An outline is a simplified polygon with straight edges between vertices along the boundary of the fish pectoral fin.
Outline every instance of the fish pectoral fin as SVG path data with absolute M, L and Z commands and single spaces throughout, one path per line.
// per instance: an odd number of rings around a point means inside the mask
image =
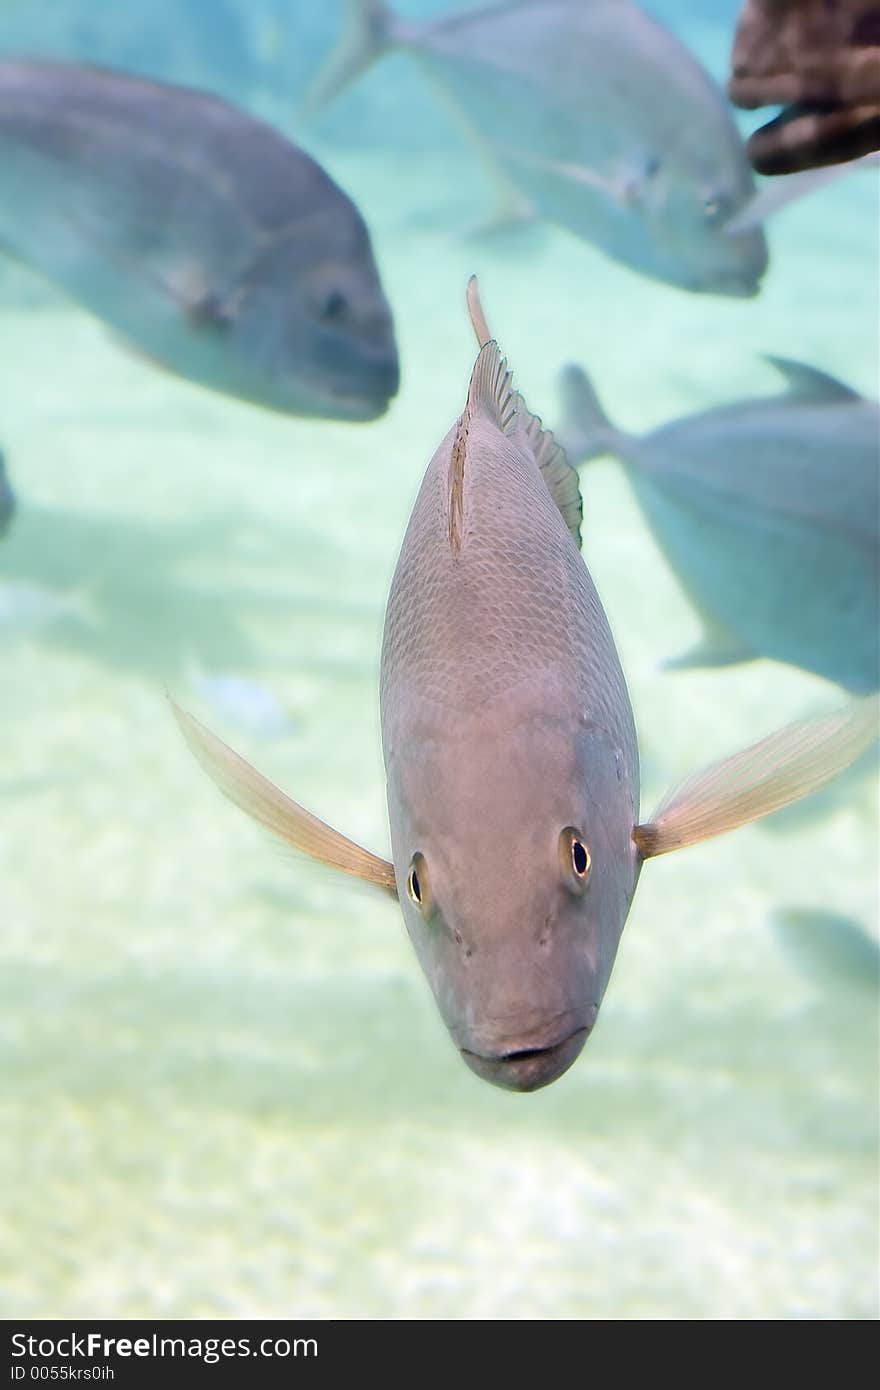
M 862 755 L 877 740 L 880 715 L 880 697 L 873 695 L 855 701 L 831 714 L 789 725 L 739 753 L 714 764 L 689 779 L 663 801 L 649 822 L 634 827 L 633 838 L 643 858 L 653 857 L 724 832 L 775 811 L 818 790 Z
M 297 850 L 329 866 L 370 883 L 396 896 L 397 892 L 393 865 L 354 843 L 311 814 L 285 794 L 197 720 L 171 700 L 172 710 L 191 752 L 225 796 L 273 834 Z

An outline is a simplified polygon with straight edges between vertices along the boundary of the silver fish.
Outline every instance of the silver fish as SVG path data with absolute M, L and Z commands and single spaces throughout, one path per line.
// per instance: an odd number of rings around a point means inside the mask
M 398 897 L 413 945 L 458 1051 L 478 1076 L 507 1089 L 533 1090 L 559 1077 L 579 1054 L 596 1020 L 643 860 L 732 828 L 811 792 L 846 765 L 877 737 L 877 700 L 861 701 L 836 714 L 791 727 L 691 779 L 644 824 L 639 817 L 639 756 L 628 692 L 605 614 L 579 550 L 580 499 L 576 475 L 551 435 L 528 410 L 475 309 L 480 348 L 465 407 L 430 462 L 410 519 L 389 595 L 381 662 L 381 717 L 393 859 L 389 862 L 356 845 L 301 808 L 183 710 L 175 712 L 192 750 L 226 795 L 294 847 Z
M 789 385 L 783 395 L 743 401 L 677 420 L 639 439 L 612 426 L 586 376 L 577 366 L 565 369 L 562 384 L 567 424 L 562 432 L 571 457 L 581 461 L 609 452 L 622 460 L 646 518 L 669 562 L 704 622 L 705 636 L 695 649 L 672 663 L 678 666 L 728 665 L 766 655 L 830 678 L 857 694 L 880 687 L 880 413 L 879 406 L 818 369 L 787 359 L 770 357 Z
M 741 296 L 756 294 L 768 258 L 761 229 L 726 237 L 722 226 L 749 200 L 755 184 L 726 100 L 690 53 L 669 33 L 629 0 L 514 0 L 419 23 L 399 20 L 382 0 L 351 0 L 351 19 L 338 49 L 308 95 L 306 109 L 318 109 L 383 53 L 398 47 L 414 53 L 452 103 L 492 170 L 518 203 L 601 248 L 606 254 L 646 275 L 689 289 Z
M 4 455 L 0 451 L 0 537 L 7 530 L 15 510 L 16 504 L 15 497 L 6 472 Z
M 840 914 L 816 909 L 791 907 L 777 912 L 772 921 L 774 931 L 781 944 L 805 975 L 814 979 L 826 990 L 835 986 L 847 990 L 848 1001 L 852 1001 L 854 991 L 858 991 L 872 1002 L 876 1002 L 880 993 L 880 944 L 856 921 Z
M 361 421 L 381 416 L 398 387 L 398 365 L 391 315 L 381 287 L 367 229 L 356 207 L 314 160 L 267 125 L 211 96 L 96 68 L 40 62 L 0 62 L 0 246 L 39 269 L 151 358 L 185 378 L 280 411 Z

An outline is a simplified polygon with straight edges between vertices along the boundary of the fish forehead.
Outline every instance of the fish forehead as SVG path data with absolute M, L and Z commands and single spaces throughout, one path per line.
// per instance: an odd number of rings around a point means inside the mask
M 498 700 L 469 714 L 413 700 L 405 740 L 389 750 L 389 771 L 395 791 L 408 808 L 413 833 L 438 838 L 459 834 L 464 819 L 471 819 L 474 839 L 481 849 L 499 826 L 510 828 L 520 823 L 526 810 L 529 830 L 539 821 L 559 821 L 558 832 L 582 805 L 587 766 L 582 740 L 588 721 L 577 709 L 577 692 L 560 692 L 538 676 L 505 692 Z
M 545 712 L 537 681 L 529 692 L 519 688 L 492 710 L 451 728 L 431 717 L 388 761 L 388 789 L 394 856 L 403 877 L 416 850 L 424 855 L 439 903 L 456 917 L 457 926 L 476 930 L 484 941 L 497 926 L 503 934 L 530 932 L 546 918 L 548 907 L 556 911 L 560 883 L 559 834 L 571 825 L 595 852 L 603 873 L 612 859 L 628 861 L 631 831 L 636 817 L 635 786 L 623 753 L 606 730 L 598 728 L 576 710 Z

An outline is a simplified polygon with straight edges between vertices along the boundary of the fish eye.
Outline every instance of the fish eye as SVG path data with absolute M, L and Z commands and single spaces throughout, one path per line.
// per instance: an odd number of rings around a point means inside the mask
M 413 856 L 407 877 L 406 887 L 408 897 L 419 909 L 422 914 L 428 916 L 430 909 L 430 892 L 428 878 L 427 867 L 424 857 L 420 852 L 416 852 Z
M 559 843 L 559 852 L 560 866 L 567 885 L 572 892 L 577 893 L 583 892 L 590 878 L 592 859 L 589 848 L 580 831 L 575 826 L 568 826 L 561 833 Z
M 728 200 L 722 193 L 713 191 L 705 194 L 702 199 L 702 210 L 707 221 L 714 221 L 726 213 L 728 206 Z
M 319 315 L 321 319 L 328 321 L 337 321 L 343 317 L 348 307 L 348 301 L 343 293 L 335 289 L 328 292 L 319 308 Z

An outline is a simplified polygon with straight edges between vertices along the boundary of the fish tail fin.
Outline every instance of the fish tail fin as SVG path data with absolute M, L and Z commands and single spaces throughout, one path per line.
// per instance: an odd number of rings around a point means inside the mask
M 337 44 L 308 90 L 300 109 L 300 114 L 304 116 L 314 115 L 330 103 L 397 42 L 401 28 L 391 8 L 382 0 L 348 0 L 349 12 L 345 27 Z
M 573 462 L 580 464 L 609 453 L 619 453 L 627 437 L 611 423 L 603 409 L 590 379 L 580 366 L 571 364 L 565 367 L 560 374 L 560 387 L 563 403 L 563 426 L 560 433 L 566 452 Z
M 662 802 L 649 822 L 636 827 L 632 836 L 643 858 L 656 856 L 732 829 L 788 805 L 816 791 L 858 759 L 875 742 L 880 731 L 880 697 L 875 695 L 856 700 L 831 714 L 791 724 L 733 756 L 709 766 L 684 783 Z

